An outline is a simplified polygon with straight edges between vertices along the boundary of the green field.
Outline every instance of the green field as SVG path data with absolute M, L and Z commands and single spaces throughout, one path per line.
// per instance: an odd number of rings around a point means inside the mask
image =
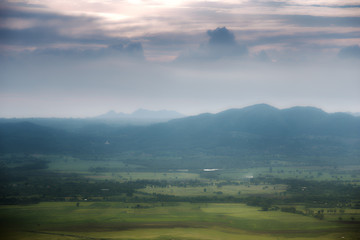
M 91 178 L 118 180 L 116 181 L 126 180 L 150 179 L 158 180 L 199 179 L 199 173 L 203 172 L 203 169 L 194 169 L 190 171 L 186 169 L 149 170 L 143 166 L 132 164 L 126 164 L 121 161 L 121 157 L 103 158 L 96 160 L 81 159 L 67 156 L 51 155 L 39 155 L 36 157 L 49 161 L 49 170 L 60 172 L 74 172 L 88 175 Z M 242 180 L 247 177 L 251 176 L 255 177 L 268 176 L 279 178 L 289 178 L 326 181 L 336 180 L 347 181 L 360 181 L 360 177 L 358 173 L 360 170 L 360 166 L 329 167 L 309 166 L 295 166 L 287 164 L 283 166 L 247 168 L 239 169 L 221 169 L 215 173 L 218 179 L 227 180 Z M 96 171 L 97 167 L 101 170 Z
M 93 160 L 57 155 L 14 156 L 15 161 L 10 161 L 8 155 L 2 158 L 7 165 L 2 177 L 0 215 L 1 239 L 9 240 L 84 239 L 94 240 L 117 239 L 157 239 L 161 240 L 198 239 L 218 240 L 227 239 L 262 239 L 266 240 L 299 239 L 360 239 L 360 209 L 359 166 L 336 167 L 292 166 L 222 169 L 214 171 L 204 171 L 204 169 L 148 169 L 142 166 L 125 163 L 115 158 Z
M 347 239 L 356 239 L 355 225 L 320 220 L 310 217 L 276 211 L 262 211 L 257 207 L 252 207 L 241 204 L 230 204 L 204 203 L 200 204 L 182 203 L 155 203 L 151 204 L 141 203 L 95 202 L 82 202 L 78 208 L 74 202 L 45 202 L 34 205 L 20 206 L 0 206 L 0 212 L 2 216 L 2 234 L 8 239 L 121 239 L 289 239 L 339 239 L 343 237 Z

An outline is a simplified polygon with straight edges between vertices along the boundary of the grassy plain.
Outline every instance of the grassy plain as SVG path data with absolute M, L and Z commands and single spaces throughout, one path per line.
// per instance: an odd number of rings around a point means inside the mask
M 310 217 L 276 211 L 262 211 L 257 207 L 251 207 L 243 204 L 205 203 L 198 204 L 192 203 L 154 203 L 150 204 L 140 203 L 94 202 L 82 202 L 78 208 L 74 202 L 45 202 L 37 204 L 22 206 L 0 206 L 0 214 L 8 220 L 2 223 L 2 232 L 7 239 L 19 239 L 24 240 L 35 239 L 174 239 L 273 239 L 338 239 L 342 237 L 349 239 L 356 239 L 354 235 L 346 231 L 348 225 L 329 221 L 320 220 Z

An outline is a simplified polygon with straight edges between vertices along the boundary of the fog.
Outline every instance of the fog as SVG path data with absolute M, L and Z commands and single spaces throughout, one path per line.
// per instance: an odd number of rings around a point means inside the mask
M 359 111 L 360 101 L 359 91 L 360 87 L 359 78 L 360 74 L 356 64 L 352 62 L 333 62 L 315 65 L 311 63 L 287 64 L 266 63 L 239 61 L 226 61 L 184 64 L 168 64 L 127 62 L 117 61 L 112 58 L 100 61 L 69 61 L 61 60 L 48 63 L 40 61 L 23 64 L 20 72 L 16 64 L 6 64 L 1 66 L 2 85 L 1 96 L 1 117 L 30 117 L 34 116 L 61 117 L 89 117 L 111 110 L 130 112 L 140 107 L 154 110 L 167 109 L 176 110 L 184 114 L 190 115 L 205 112 L 216 112 L 227 108 L 240 107 L 252 104 L 265 102 L 281 108 L 297 105 L 310 105 L 320 107 L 327 111 Z

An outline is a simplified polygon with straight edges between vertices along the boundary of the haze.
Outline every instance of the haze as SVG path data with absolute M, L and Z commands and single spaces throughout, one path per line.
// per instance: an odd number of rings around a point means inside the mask
M 327 111 L 360 112 L 360 6 L 358 1 L 339 1 L 335 0 L 321 1 L 267 1 L 263 0 L 249 1 L 110 1 L 31 1 L 0 1 L 0 117 L 91 117 L 113 110 L 128 113 L 140 108 L 155 110 L 168 109 L 191 115 L 203 112 L 217 112 L 229 108 L 240 107 L 263 102 L 282 108 L 298 105 L 309 105 L 319 107 Z

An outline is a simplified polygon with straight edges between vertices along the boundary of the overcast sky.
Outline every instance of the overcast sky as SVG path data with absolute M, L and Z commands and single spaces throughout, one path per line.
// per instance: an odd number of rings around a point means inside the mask
M 319 107 L 329 112 L 342 111 L 360 112 L 360 2 L 356 0 L 213 0 L 209 1 L 187 0 L 79 0 L 75 1 L 57 0 L 0 0 L 0 117 L 90 117 L 112 110 L 129 113 L 139 108 L 154 110 L 168 109 L 190 115 L 206 112 L 216 112 L 230 108 L 238 108 L 258 103 L 267 103 L 280 108 L 298 105 Z

